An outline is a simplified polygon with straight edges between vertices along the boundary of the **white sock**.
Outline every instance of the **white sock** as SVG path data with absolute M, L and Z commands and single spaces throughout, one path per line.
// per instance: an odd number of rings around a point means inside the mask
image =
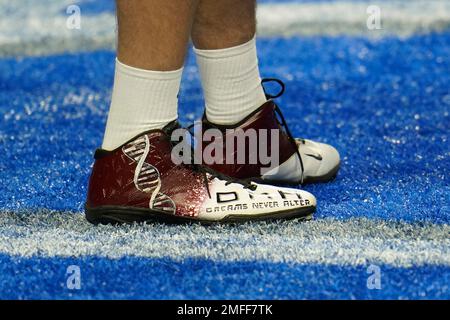
M 113 92 L 102 148 L 106 150 L 112 150 L 120 146 L 132 138 L 147 130 L 160 129 L 170 122 L 177 118 L 178 95 L 183 68 L 172 71 L 151 71 L 132 67 L 124 64 L 116 59 L 116 65 Z
M 208 120 L 216 124 L 224 124 L 228 125 L 237 123 L 259 107 L 267 101 L 261 84 L 261 80 L 259 72 L 255 37 L 248 42 L 235 47 L 215 50 L 201 50 L 194 47 L 201 76 L 206 105 L 206 115 Z

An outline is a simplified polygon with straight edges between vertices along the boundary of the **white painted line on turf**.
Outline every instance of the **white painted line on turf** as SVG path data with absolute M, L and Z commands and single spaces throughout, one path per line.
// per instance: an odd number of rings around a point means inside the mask
M 218 261 L 259 261 L 343 265 L 386 264 L 399 267 L 408 267 L 414 265 L 441 265 L 450 266 L 450 226 L 443 224 L 413 224 L 401 222 L 388 223 L 380 220 L 354 219 L 343 221 L 328 219 L 307 222 L 289 221 L 270 223 L 250 223 L 236 226 L 224 225 L 212 226 L 190 225 L 164 225 L 160 224 L 113 226 L 91 226 L 80 213 L 63 213 L 47 211 L 33 213 L 27 212 L 20 213 L 0 212 L 0 253 L 23 257 L 37 256 L 52 257 L 71 257 L 94 256 L 113 258 L 132 256 L 155 258 L 167 257 L 179 260 L 187 258 L 203 258 Z
M 259 25 L 258 33 L 265 36 L 294 35 L 305 35 L 309 36 L 322 35 L 362 35 L 378 37 L 389 35 L 408 36 L 418 33 L 424 33 L 432 31 L 439 31 L 449 29 L 450 25 L 450 1 L 432 0 L 393 0 L 391 1 L 377 1 L 357 2 L 345 1 L 310 3 L 292 3 L 260 5 L 257 14 Z M 381 29 L 372 29 L 372 23 L 379 12 L 379 16 Z M 366 26 L 368 21 L 371 27 Z
M 408 36 L 413 34 L 434 31 L 448 30 L 450 26 L 450 1 L 440 0 L 396 0 L 390 1 L 380 0 L 363 2 L 341 1 L 311 3 L 264 3 L 259 5 L 257 14 L 258 18 L 258 35 L 263 36 L 286 36 L 301 35 L 305 36 L 330 35 L 357 35 L 378 37 L 388 35 Z M 103 48 L 113 49 L 115 41 L 115 16 L 110 12 L 93 15 L 83 14 L 83 6 L 81 2 L 81 29 L 68 29 L 66 25 L 68 16 L 64 10 L 74 2 L 70 0 L 0 0 L 0 56 L 17 55 L 37 55 L 58 53 L 68 51 L 86 51 Z M 368 30 L 367 25 L 368 14 L 367 9 L 370 4 L 380 8 L 382 30 Z

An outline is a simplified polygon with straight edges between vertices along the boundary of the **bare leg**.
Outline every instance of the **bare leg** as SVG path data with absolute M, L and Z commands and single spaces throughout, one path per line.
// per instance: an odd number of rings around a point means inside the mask
M 256 29 L 256 0 L 200 0 L 192 29 L 192 39 L 196 48 L 201 49 L 219 49 L 233 47 L 249 41 L 254 37 Z
M 178 0 L 174 1 L 154 0 L 117 0 L 118 36 L 118 59 L 123 63 L 135 67 L 150 70 L 165 71 L 178 69 L 183 65 L 192 25 L 195 11 L 197 6 L 198 0 Z

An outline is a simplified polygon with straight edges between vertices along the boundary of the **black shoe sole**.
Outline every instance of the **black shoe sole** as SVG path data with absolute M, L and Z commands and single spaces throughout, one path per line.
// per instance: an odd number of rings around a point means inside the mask
M 196 218 L 176 216 L 154 210 L 142 208 L 113 206 L 105 206 L 94 208 L 85 207 L 85 215 L 87 220 L 94 225 L 103 224 L 124 224 L 148 222 L 161 222 L 171 224 L 196 223 L 205 224 L 209 225 L 219 223 L 241 223 L 251 221 L 276 220 L 281 219 L 287 220 L 296 218 L 306 220 L 310 220 L 317 207 L 312 206 L 288 210 L 276 213 L 269 213 L 258 215 L 239 215 L 231 214 L 218 221 L 202 220 Z

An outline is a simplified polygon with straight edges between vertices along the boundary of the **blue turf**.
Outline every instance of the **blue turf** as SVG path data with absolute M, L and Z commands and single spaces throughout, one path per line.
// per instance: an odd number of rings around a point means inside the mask
M 344 160 L 340 175 L 334 183 L 305 187 L 317 196 L 319 203 L 316 219 L 331 217 L 342 219 L 357 217 L 387 220 L 403 220 L 415 223 L 450 223 L 449 143 L 450 119 L 450 33 L 416 36 L 406 40 L 387 38 L 378 41 L 351 37 L 280 38 L 259 40 L 259 53 L 263 76 L 276 76 L 287 83 L 287 92 L 278 100 L 294 134 L 332 143 L 338 147 Z M 444 266 L 428 266 L 405 268 L 382 266 L 382 290 L 367 290 L 366 285 L 366 267 L 303 265 L 263 262 L 218 262 L 189 259 L 183 262 L 175 262 L 168 259 L 123 258 L 118 261 L 95 257 L 76 258 L 15 258 L 0 254 L 0 298 L 340 298 L 450 298 L 449 290 L 450 270 Z M 93 151 L 101 142 L 112 83 L 114 54 L 107 51 L 19 59 L 0 59 L 0 150 L 2 157 L 0 163 L 0 209 L 31 211 L 37 208 L 77 211 L 82 210 Z M 190 55 L 181 92 L 181 120 L 187 124 L 201 114 L 203 105 L 200 87 L 192 55 Z M 71 264 L 80 265 L 82 272 L 82 290 L 78 292 L 69 291 L 64 287 L 66 267 Z
M 2 287 L 1 298 L 6 299 L 91 299 L 231 299 L 322 299 L 326 298 L 347 299 L 449 299 L 450 268 L 435 266 L 426 266 L 403 269 L 380 265 L 381 277 L 381 289 L 367 289 L 367 267 L 343 267 L 320 265 L 291 265 L 283 263 L 253 262 L 240 262 L 232 263 L 190 259 L 180 263 L 169 259 L 148 259 L 129 257 L 118 260 L 90 257 L 81 259 L 65 258 L 12 258 L 8 256 L 0 255 L 0 283 Z M 82 285 L 80 290 L 69 290 L 66 285 L 66 272 L 69 265 L 79 265 Z
M 114 13 L 115 11 L 115 1 L 113 0 L 79 0 L 74 2 L 75 4 L 79 6 L 81 10 L 81 14 L 92 15 L 96 15 L 104 13 Z M 63 13 L 65 14 L 65 9 Z
M 259 40 L 259 53 L 263 76 L 277 76 L 287 82 L 287 92 L 279 101 L 294 134 L 333 143 L 340 151 L 344 160 L 340 174 L 335 183 L 307 186 L 320 200 L 316 218 L 331 217 L 340 218 L 361 217 L 441 223 L 448 223 L 450 219 L 449 155 L 450 67 L 450 33 L 416 36 L 407 40 L 388 38 L 376 42 L 362 38 L 342 37 L 326 37 Z M 0 131 L 0 150 L 3 159 L 0 163 L 2 190 L 0 197 L 0 209 L 27 209 L 40 208 L 81 211 L 83 204 L 93 151 L 101 142 L 112 82 L 114 53 L 101 51 L 96 52 L 33 58 L 0 60 L 0 111 L 3 119 Z M 181 92 L 181 119 L 185 124 L 201 114 L 203 105 L 198 77 L 190 55 Z

